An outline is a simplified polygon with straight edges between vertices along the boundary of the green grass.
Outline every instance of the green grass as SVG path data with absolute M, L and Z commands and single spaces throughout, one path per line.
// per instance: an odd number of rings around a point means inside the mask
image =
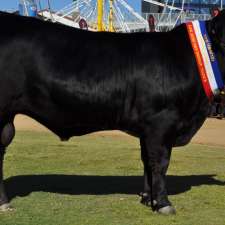
M 154 213 L 148 208 L 140 204 L 137 193 L 142 191 L 142 167 L 138 140 L 124 136 L 90 135 L 72 139 L 66 143 L 62 143 L 54 136 L 47 133 L 29 132 L 18 132 L 14 141 L 8 149 L 5 161 L 5 176 L 7 189 L 13 206 L 16 210 L 9 213 L 0 213 L 0 225 L 176 225 L 225 225 L 225 148 L 196 145 L 190 145 L 173 151 L 172 159 L 169 170 L 168 183 L 170 198 L 177 210 L 177 216 L 161 216 Z

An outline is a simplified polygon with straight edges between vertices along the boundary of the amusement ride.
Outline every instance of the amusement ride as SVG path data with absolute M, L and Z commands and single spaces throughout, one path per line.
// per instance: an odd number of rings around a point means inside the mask
M 24 9 L 25 15 L 29 12 L 30 4 L 36 3 L 36 6 L 39 6 L 40 10 L 37 11 L 37 14 L 42 17 L 46 20 L 51 20 L 52 22 L 56 22 L 61 23 L 73 27 L 91 30 L 94 31 L 125 32 L 148 31 L 149 26 L 147 21 L 140 15 L 124 0 L 76 0 L 71 3 L 55 13 L 51 8 L 50 0 L 48 0 L 48 9 L 42 9 L 40 2 L 40 0 L 20 0 L 20 3 Z
M 179 4 L 177 4 L 177 0 L 142 0 L 145 2 L 160 8 L 160 13 L 142 13 L 142 16 L 138 13 L 124 0 L 75 0 L 58 11 L 53 11 L 52 9 L 50 0 L 46 0 L 48 8 L 44 9 L 41 5 L 41 0 L 20 0 L 20 11 L 22 15 L 33 16 L 35 10 L 37 15 L 45 20 L 49 20 L 55 23 L 61 23 L 72 27 L 91 30 L 92 31 L 124 32 L 151 31 L 167 31 L 184 22 L 195 20 L 207 20 L 212 16 L 208 13 L 204 13 L 198 14 L 190 11 L 189 6 L 193 0 L 179 0 Z M 224 0 L 211 0 L 214 1 L 220 2 L 220 9 L 223 9 L 224 5 Z M 151 29 L 151 23 L 153 24 L 154 29 Z

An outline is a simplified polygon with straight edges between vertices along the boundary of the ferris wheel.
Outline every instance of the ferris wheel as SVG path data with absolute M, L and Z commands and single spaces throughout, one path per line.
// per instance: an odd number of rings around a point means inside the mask
M 149 27 L 148 22 L 140 15 L 124 0 L 76 0 L 62 9 L 56 12 L 52 12 L 51 10 L 46 10 L 39 12 L 40 15 L 55 22 L 63 23 L 70 26 L 74 27 L 78 27 L 83 29 L 87 29 L 95 31 L 123 32 L 148 31 Z

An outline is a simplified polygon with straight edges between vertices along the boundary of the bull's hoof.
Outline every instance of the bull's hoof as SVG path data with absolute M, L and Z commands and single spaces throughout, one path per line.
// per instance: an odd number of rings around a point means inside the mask
M 158 204 L 157 203 L 156 200 L 153 200 L 153 206 L 151 204 L 151 195 L 150 194 L 146 192 L 142 192 L 141 194 L 140 192 L 141 200 L 140 202 L 144 205 L 148 207 L 154 207 Z
M 148 206 L 146 207 L 151 207 L 151 197 L 149 193 L 143 192 L 141 194 L 140 192 L 141 201 L 140 201 L 142 204 Z
M 161 208 L 157 211 L 159 214 L 166 215 L 172 215 L 176 214 L 176 211 L 174 207 L 172 206 L 166 206 Z
M 0 212 L 4 212 L 13 211 L 14 210 L 10 205 L 9 203 L 6 203 L 0 206 Z

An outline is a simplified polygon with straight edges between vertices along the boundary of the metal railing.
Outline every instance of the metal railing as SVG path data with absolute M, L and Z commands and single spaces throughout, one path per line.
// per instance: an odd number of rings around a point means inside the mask
M 143 13 L 142 15 L 147 21 L 150 14 L 151 15 L 154 17 L 155 21 L 156 32 L 157 31 L 168 31 L 172 29 L 176 26 L 182 23 L 195 20 L 209 20 L 211 17 L 211 15 L 207 14 L 195 14 L 183 12 L 180 12 L 176 13 Z

